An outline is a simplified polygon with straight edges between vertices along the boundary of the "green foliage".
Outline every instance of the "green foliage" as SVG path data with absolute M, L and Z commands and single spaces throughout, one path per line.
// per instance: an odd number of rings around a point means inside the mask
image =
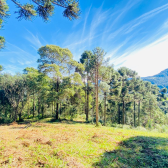
M 6 13 L 8 12 L 8 8 L 9 9 L 7 4 L 6 1 L 7 0 L 1 0 L 0 3 L 0 22 L 1 20 L 0 25 L 2 24 L 2 20 L 9 15 Z
M 2 117 L 0 117 L 0 124 L 7 124 L 12 122 L 13 120 L 13 119 Z
M 2 65 L 1 64 L 0 67 L 0 73 L 3 69 Z
M 73 56 L 69 49 L 58 47 L 60 46 L 51 45 L 47 45 L 43 47 L 42 47 L 38 50 L 39 56 L 40 54 L 40 59 L 38 59 L 39 67 L 39 69 L 43 72 L 47 73 L 50 72 L 54 72 L 54 76 L 58 76 L 61 77 L 63 72 L 65 74 L 70 73 L 70 71 L 77 66 L 77 68 L 79 64 L 75 61 L 73 60 Z
M 1 0 L 0 3 L 0 29 L 2 26 L 2 24 L 4 20 L 8 15 L 8 5 L 6 4 L 6 0 Z M 0 37 L 0 49 L 4 48 L 5 38 L 1 36 Z
M 0 37 L 0 49 L 4 48 L 5 38 L 1 36 Z
M 78 19 L 80 14 L 79 3 L 77 0 L 73 0 L 69 1 L 67 0 L 67 6 L 63 13 L 64 17 L 66 17 L 70 20 L 74 19 Z M 64 1 L 59 1 L 62 2 Z
M 100 85 L 99 86 L 102 91 L 107 93 L 110 92 L 110 86 L 105 82 L 100 82 Z
M 26 4 L 22 6 L 20 4 L 19 7 L 20 7 L 19 11 L 16 12 L 18 15 L 17 19 L 21 20 L 22 19 L 31 20 L 32 16 L 36 16 L 36 11 L 34 10 L 34 6 L 31 4 Z
M 136 72 L 124 67 L 117 70 L 114 70 L 113 66 L 108 65 L 104 57 L 106 53 L 102 49 L 97 48 L 92 51 L 84 51 L 82 55 L 79 63 L 73 59 L 73 55 L 69 49 L 53 45 L 47 45 L 42 47 L 38 51 L 40 57 L 38 60 L 39 66 L 39 70 L 31 67 L 24 68 L 24 74 L 18 74 L 13 76 L 8 74 L 1 74 L 0 79 L 0 116 L 2 119 L 17 120 L 21 121 L 26 118 L 37 118 L 54 117 L 56 121 L 62 118 L 67 118 L 72 120 L 79 115 L 85 115 L 87 123 L 96 119 L 97 126 L 99 121 L 101 121 L 103 125 L 123 125 L 122 127 L 132 128 L 141 127 L 152 130 L 159 130 L 154 126 L 157 124 L 162 125 L 163 129 L 158 129 L 164 131 L 168 129 L 165 127 L 168 123 L 167 111 L 168 108 L 165 99 L 167 98 L 165 94 L 168 90 L 164 89 L 159 91 L 158 87 L 148 82 L 143 81 L 138 77 Z
M 42 17 L 46 22 L 48 20 L 49 16 L 52 16 L 54 12 L 54 5 L 53 7 L 52 2 L 48 1 L 44 1 L 42 5 L 38 5 L 37 9 L 36 10 L 36 11 L 40 17 Z
M 54 14 L 54 10 L 55 6 L 57 6 L 61 7 L 65 9 L 63 12 L 63 16 L 68 18 L 70 20 L 74 19 L 78 19 L 78 18 L 80 14 L 79 2 L 76 0 L 57 0 L 59 1 L 54 0 L 48 1 L 50 0 L 32 0 L 31 3 L 28 3 L 22 4 L 16 0 L 12 0 L 14 3 L 19 9 L 16 13 L 18 14 L 18 19 L 22 19 L 31 20 L 32 18 L 33 17 L 37 15 L 46 21 L 50 18 L 49 17 L 53 15 Z M 4 1 L 5 0 L 1 1 L 4 2 Z M 6 6 L 7 8 L 7 5 Z

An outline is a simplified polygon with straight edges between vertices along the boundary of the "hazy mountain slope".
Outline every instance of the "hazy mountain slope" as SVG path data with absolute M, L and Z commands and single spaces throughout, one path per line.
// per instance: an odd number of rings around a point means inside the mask
M 166 69 L 162 71 L 158 74 L 153 76 L 146 77 L 142 77 L 142 78 L 144 81 L 148 81 L 152 83 L 152 84 L 156 84 L 159 88 L 164 88 L 164 87 L 168 88 L 168 69 Z

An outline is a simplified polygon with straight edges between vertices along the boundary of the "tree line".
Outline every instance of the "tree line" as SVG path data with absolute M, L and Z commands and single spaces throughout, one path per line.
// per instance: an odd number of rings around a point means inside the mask
M 63 48 L 53 45 L 47 45 L 42 47 L 38 51 L 39 56 L 38 63 L 38 68 L 27 67 L 23 70 L 23 74 L 18 73 L 14 75 L 3 73 L 3 67 L 0 66 L 1 75 L 0 76 L 0 122 L 22 121 L 29 118 L 39 118 L 52 117 L 56 120 L 65 118 L 73 120 L 78 115 L 85 115 L 86 122 L 95 122 L 98 127 L 100 121 L 102 125 L 110 124 L 126 124 L 134 126 L 145 126 L 151 124 L 168 124 L 168 117 L 159 105 L 160 103 L 164 106 L 167 90 L 166 88 L 160 90 L 156 85 L 153 85 L 149 82 L 141 80 L 141 79 L 136 72 L 126 67 L 122 67 L 117 70 L 114 69 L 113 66 L 108 64 L 109 59 L 105 59 L 106 52 L 100 48 L 96 48 L 91 51 L 84 51 L 81 55 L 79 62 L 75 61 L 72 54 L 69 49 Z

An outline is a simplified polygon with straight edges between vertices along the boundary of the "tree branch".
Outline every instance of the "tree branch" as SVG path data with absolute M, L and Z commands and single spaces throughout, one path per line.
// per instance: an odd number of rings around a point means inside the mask
M 18 6 L 23 9 L 25 10 L 19 3 L 14 0 L 10 0 L 12 1 Z
M 43 7 L 43 8 L 45 7 L 41 5 L 34 0 L 32 0 L 33 2 L 39 6 Z
M 69 8 L 67 7 L 62 5 L 55 2 L 51 2 L 56 5 L 64 8 Z

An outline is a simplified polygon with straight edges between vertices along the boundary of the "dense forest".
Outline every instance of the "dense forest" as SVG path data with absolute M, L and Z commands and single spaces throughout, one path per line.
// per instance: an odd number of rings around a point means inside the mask
M 38 69 L 28 67 L 23 70 L 23 74 L 17 73 L 19 74 L 14 75 L 3 73 L 3 68 L 1 65 L 0 86 L 0 122 L 2 123 L 16 121 L 23 121 L 24 119 L 35 118 L 39 119 L 47 117 L 52 117 L 56 120 L 63 119 L 69 119 L 73 120 L 77 115 L 85 115 L 86 122 L 95 122 L 98 126 L 100 122 L 102 125 L 113 124 L 125 124 L 133 126 L 142 126 L 149 127 L 154 124 L 168 124 L 168 117 L 165 110 L 167 96 L 166 98 L 167 88 L 160 89 L 155 85 L 153 85 L 149 82 L 141 80 L 137 73 L 125 67 L 122 67 L 117 70 L 114 70 L 113 66 L 108 64 L 109 60 L 105 56 L 106 54 L 104 50 L 100 48 L 96 48 L 91 51 L 84 51 L 81 55 L 79 62 L 75 61 L 70 50 L 53 45 L 47 45 L 42 47 L 38 51 L 39 56 L 38 63 Z

